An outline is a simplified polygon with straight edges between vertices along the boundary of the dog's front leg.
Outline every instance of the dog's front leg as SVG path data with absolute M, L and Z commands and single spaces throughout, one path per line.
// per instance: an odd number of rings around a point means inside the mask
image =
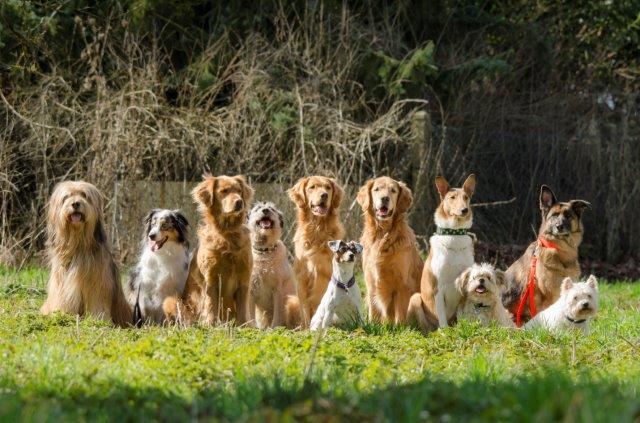
M 221 282 L 216 280 L 211 280 L 214 278 L 208 277 L 205 280 L 205 291 L 203 294 L 203 302 L 201 315 L 205 325 L 211 326 L 215 324 L 219 318 L 218 314 L 221 294 L 220 290 L 221 286 Z M 212 275 L 215 279 L 219 278 L 219 275 Z
M 273 311 L 272 315 L 271 328 L 273 328 L 284 325 L 285 321 L 284 322 L 285 302 L 284 295 L 279 291 L 273 294 Z
M 439 327 L 442 328 L 448 327 L 448 320 L 446 314 L 446 306 L 444 297 L 444 293 L 435 293 L 435 304 Z
M 248 320 L 248 308 L 249 288 L 247 284 L 241 284 L 237 289 L 234 298 L 236 305 L 236 325 L 244 325 Z

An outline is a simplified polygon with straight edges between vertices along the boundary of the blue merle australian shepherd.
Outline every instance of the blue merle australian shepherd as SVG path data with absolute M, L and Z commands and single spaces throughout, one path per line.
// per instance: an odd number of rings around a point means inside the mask
M 154 209 L 149 212 L 144 221 L 145 227 L 141 244 L 141 251 L 138 264 L 131 273 L 126 287 L 128 299 L 134 311 L 134 322 L 138 328 L 144 322 L 162 324 L 165 320 L 165 315 L 163 311 L 163 301 L 170 296 L 181 296 L 188 273 L 189 260 L 188 221 L 181 212 L 172 210 Z

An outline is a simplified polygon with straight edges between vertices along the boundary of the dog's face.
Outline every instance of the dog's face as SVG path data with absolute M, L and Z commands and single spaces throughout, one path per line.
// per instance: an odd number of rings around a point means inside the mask
M 365 213 L 372 213 L 376 219 L 382 221 L 390 219 L 397 215 L 403 214 L 410 208 L 412 201 L 412 194 L 410 189 L 402 182 L 397 181 L 389 177 L 385 176 L 370 180 L 360 189 L 356 199 Z
M 582 214 L 585 209 L 590 208 L 590 203 L 583 200 L 572 200 L 568 202 L 558 202 L 554 193 L 547 185 L 542 185 L 540 195 L 540 207 L 542 215 L 541 233 L 548 237 L 557 238 L 565 237 L 575 233 L 581 233 L 583 229 L 581 219 Z
M 248 225 L 255 242 L 260 244 L 269 243 L 275 243 L 281 236 L 284 225 L 283 213 L 271 202 L 258 202 L 253 207 L 250 212 L 248 219 Z
M 192 192 L 193 198 L 199 205 L 201 212 L 215 216 L 240 216 L 244 214 L 253 196 L 253 191 L 241 174 L 234 176 L 205 176 L 205 178 L 200 184 L 196 186 Z
M 291 200 L 301 209 L 310 210 L 313 215 L 318 216 L 325 216 L 339 207 L 343 194 L 343 192 L 334 179 L 322 176 L 313 176 L 301 179 L 288 191 Z
M 476 183 L 476 179 L 475 175 L 471 174 L 467 178 L 461 188 L 451 188 L 446 179 L 440 176 L 436 177 L 435 183 L 441 199 L 441 204 L 437 211 L 440 217 L 447 220 L 451 220 L 455 223 L 459 223 L 472 220 L 472 212 L 470 204 L 473 195 L 475 191 Z
M 49 224 L 53 232 L 72 231 L 78 232 L 87 230 L 94 231 L 97 227 L 102 218 L 102 209 L 103 205 L 102 196 L 95 186 L 89 183 L 82 181 L 67 181 L 56 184 L 49 203 Z
M 456 286 L 461 294 L 469 300 L 473 302 L 482 303 L 486 305 L 492 304 L 500 300 L 502 291 L 506 288 L 506 282 L 504 272 L 496 269 L 487 262 L 482 264 L 475 264 L 461 274 L 456 280 Z
M 334 258 L 338 263 L 354 263 L 357 257 L 362 253 L 363 249 L 362 245 L 355 241 L 350 241 L 346 242 L 342 240 L 333 240 L 328 242 L 328 245 L 331 251 L 333 252 Z
M 569 317 L 576 319 L 584 319 L 592 316 L 596 314 L 598 307 L 598 283 L 596 277 L 591 275 L 586 282 L 575 283 L 569 278 L 564 278 L 561 289 L 561 297 L 564 302 L 565 311 Z
M 145 239 L 151 251 L 155 252 L 159 250 L 168 242 L 186 243 L 187 239 L 188 229 L 189 224 L 183 214 L 176 210 L 152 209 L 145 218 Z

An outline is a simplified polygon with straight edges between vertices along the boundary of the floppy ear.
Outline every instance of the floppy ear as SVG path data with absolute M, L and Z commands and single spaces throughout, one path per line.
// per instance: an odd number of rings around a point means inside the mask
M 356 250 L 357 254 L 361 254 L 363 250 L 363 246 L 359 243 L 355 241 L 354 241 L 349 242 L 353 245 Z
M 462 187 L 466 194 L 470 197 L 474 195 L 476 184 L 476 178 L 475 174 L 470 174 L 465 181 Z
M 506 288 L 507 283 L 506 282 L 506 276 L 504 271 L 497 269 L 495 271 L 497 285 L 502 288 Z
M 445 195 L 449 192 L 449 185 L 445 178 L 441 176 L 437 176 L 435 179 L 435 184 L 441 199 L 443 199 Z
M 209 175 L 204 176 L 205 179 L 194 188 L 191 193 L 194 200 L 202 206 L 209 207 L 213 205 L 214 193 L 215 188 L 217 183 L 217 178 Z
M 399 197 L 397 203 L 397 208 L 399 213 L 406 213 L 409 209 L 413 201 L 412 193 L 405 183 L 399 181 L 398 183 L 400 190 Z
M 542 185 L 541 188 L 539 201 L 541 210 L 545 215 L 548 211 L 557 201 L 556 197 L 552 190 L 546 185 Z
M 329 247 L 332 252 L 337 252 L 339 249 L 341 240 L 332 240 L 327 243 Z
M 148 225 L 151 221 L 154 215 L 160 211 L 162 209 L 157 208 L 153 208 L 155 209 L 150 210 L 148 214 L 145 217 L 143 222 Z
M 241 184 L 242 190 L 242 197 L 245 205 L 249 205 L 253 199 L 254 191 L 252 187 L 248 184 L 244 175 L 237 175 L 233 177 L 237 181 Z
M 281 213 L 278 209 L 277 212 L 280 221 L 280 225 L 281 229 L 284 229 L 284 218 L 282 212 Z
M 466 296 L 467 292 L 466 292 L 470 277 L 471 273 L 471 267 L 467 269 L 461 274 L 458 277 L 455 281 L 455 285 L 459 292 L 462 296 Z
M 569 290 L 573 287 L 573 283 L 571 279 L 572 278 L 567 277 L 562 281 L 561 288 L 561 292 L 565 292 Z
M 96 216 L 98 220 L 102 219 L 103 213 L 103 196 L 101 192 L 93 185 L 85 182 L 83 188 L 87 196 L 90 203 L 94 206 L 97 216 Z
M 592 273 L 587 280 L 587 283 L 590 288 L 597 290 L 598 288 L 598 282 L 596 278 Z
M 341 202 L 344 195 L 344 191 L 343 190 L 334 178 L 329 178 L 333 188 L 333 193 L 330 207 L 335 210 L 339 208 Z
M 306 208 L 306 198 L 305 189 L 309 178 L 300 178 L 294 186 L 287 191 L 290 198 L 299 208 Z
M 189 225 L 187 218 L 184 216 L 180 210 L 174 210 L 173 212 L 175 215 L 176 219 L 179 223 L 181 225 L 186 229 Z
M 591 205 L 589 202 L 582 200 L 571 200 L 569 203 L 572 209 L 580 219 L 582 212 L 586 209 L 591 209 Z
M 361 207 L 364 212 L 367 212 L 369 209 L 371 204 L 370 195 L 371 188 L 373 184 L 374 180 L 369 178 L 365 183 L 359 190 L 356 197 L 356 200 Z

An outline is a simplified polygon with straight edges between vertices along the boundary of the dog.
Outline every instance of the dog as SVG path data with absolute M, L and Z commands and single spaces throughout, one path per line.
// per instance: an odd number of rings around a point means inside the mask
M 435 182 L 441 201 L 434 214 L 434 218 L 437 228 L 436 232 L 430 239 L 430 250 L 422 272 L 420 293 L 412 295 L 408 312 L 412 322 L 416 323 L 424 333 L 436 327 L 446 328 L 455 316 L 458 305 L 461 299 L 461 295 L 455 284 L 456 278 L 466 269 L 474 265 L 474 249 L 472 236 L 467 232 L 473 222 L 473 215 L 470 203 L 476 187 L 476 176 L 472 174 L 467 177 L 461 188 L 451 188 L 447 181 L 441 176 L 437 177 Z
M 310 328 L 313 331 L 320 329 L 325 329 L 332 325 L 338 325 L 350 321 L 357 322 L 361 321 L 361 298 L 359 289 L 355 279 L 354 268 L 356 259 L 363 251 L 362 245 L 354 241 L 331 240 L 328 245 L 333 254 L 333 272 L 329 283 L 318 308 L 311 321 Z
M 152 209 L 145 218 L 140 257 L 137 265 L 130 274 L 126 290 L 127 298 L 134 311 L 134 324 L 139 327 L 144 321 L 162 324 L 166 319 L 163 307 L 164 300 L 171 296 L 180 296 L 184 289 L 190 262 L 188 234 L 189 223 L 182 213 L 176 210 Z
M 509 288 L 503 295 L 503 305 L 515 314 L 519 303 L 527 286 L 531 271 L 532 257 L 536 257 L 534 298 L 536 306 L 539 310 L 543 310 L 556 302 L 560 295 L 562 281 L 568 277 L 576 280 L 581 273 L 578 257 L 578 248 L 582 241 L 584 228 L 581 219 L 584 210 L 591 207 L 587 201 L 581 200 L 572 200 L 568 202 L 558 202 L 554 193 L 548 186 L 542 184 L 539 201 L 542 218 L 537 241 L 531 243 L 523 255 L 506 270 L 506 277 Z M 522 316 L 525 321 L 530 318 L 530 310 L 524 308 Z
M 187 325 L 200 321 L 206 325 L 211 325 L 232 320 L 237 324 L 242 325 L 248 321 L 249 293 L 253 262 L 249 229 L 246 225 L 248 205 L 252 202 L 253 190 L 242 175 L 230 176 L 217 176 L 205 175 L 204 180 L 193 189 L 192 194 L 203 220 L 198 229 L 199 244 L 192 254 L 187 278 L 181 300 L 169 296 L 162 305 L 167 317 Z
M 119 276 L 119 272 L 109 248 L 106 234 L 103 224 L 103 206 L 102 195 L 94 185 L 83 181 L 67 181 L 56 184 L 48 205 L 47 232 L 47 251 L 51 270 L 47 290 L 47 297 L 40 311 L 45 315 L 58 311 L 82 316 L 90 315 L 111 321 L 118 326 L 126 327 L 132 324 L 132 310 L 126 302 Z
M 504 272 L 496 269 L 487 263 L 473 265 L 462 273 L 454 282 L 461 296 L 461 299 L 456 312 L 456 320 L 464 319 L 479 322 L 485 326 L 489 326 L 492 322 L 504 327 L 515 328 L 511 315 L 503 306 L 501 300 L 501 294 L 506 285 Z
M 293 240 L 295 249 L 294 272 L 297 283 L 297 288 L 299 303 L 294 300 L 288 303 L 289 314 L 294 314 L 297 306 L 300 310 L 302 325 L 307 328 L 311 318 L 315 313 L 325 291 L 332 272 L 332 253 L 328 246 L 328 241 L 343 238 L 345 233 L 339 217 L 339 208 L 343 195 L 343 190 L 334 179 L 322 176 L 311 176 L 299 180 L 288 192 L 289 197 L 296 206 L 297 224 Z
M 281 240 L 284 224 L 283 213 L 272 202 L 257 202 L 249 213 L 248 224 L 250 230 L 254 265 L 251 277 L 251 286 L 250 293 L 254 311 L 256 326 L 261 329 L 274 328 L 280 326 L 295 327 L 297 322 L 295 318 L 288 317 L 286 307 L 288 298 L 295 295 L 295 283 L 291 266 L 289 265 L 287 248 Z
M 597 312 L 598 308 L 598 282 L 594 275 L 591 275 L 586 282 L 576 283 L 572 282 L 571 278 L 565 278 L 561 285 L 561 291 L 559 299 L 552 305 L 536 315 L 536 316 L 525 324 L 524 329 L 528 330 L 540 327 L 553 331 L 559 331 L 567 329 L 576 329 L 581 330 L 584 335 L 589 335 L 589 319 L 593 317 Z
M 402 182 L 385 176 L 369 180 L 360 188 L 356 199 L 364 213 L 364 227 L 360 242 L 364 245 L 363 264 L 364 274 L 367 290 L 366 298 L 370 320 L 388 323 L 401 324 L 406 323 L 407 311 L 410 297 L 419 290 L 419 284 L 423 263 L 419 253 L 414 232 L 407 223 L 406 217 L 413 200 L 411 190 Z

